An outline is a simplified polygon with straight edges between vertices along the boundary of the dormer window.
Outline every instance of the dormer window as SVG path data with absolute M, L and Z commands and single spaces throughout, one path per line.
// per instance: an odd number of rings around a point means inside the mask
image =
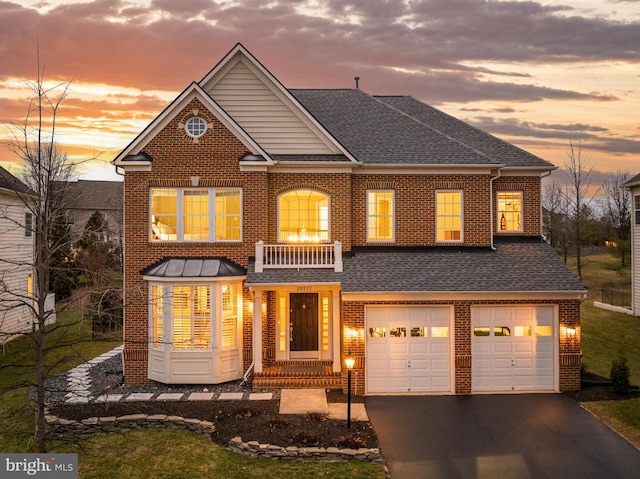
M 278 241 L 282 242 L 305 243 L 329 242 L 329 195 L 313 190 L 305 189 L 298 189 L 281 194 L 278 199 Z
M 188 135 L 194 138 L 198 138 L 204 135 L 207 129 L 207 124 L 206 120 L 199 116 L 195 116 L 188 119 L 185 125 L 185 129 Z

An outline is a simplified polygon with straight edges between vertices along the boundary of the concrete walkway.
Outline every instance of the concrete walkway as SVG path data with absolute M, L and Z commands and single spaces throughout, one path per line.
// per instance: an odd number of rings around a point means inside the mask
M 274 399 L 274 392 L 215 392 L 204 390 L 181 392 L 164 392 L 160 393 L 140 392 L 131 392 L 95 395 L 91 390 L 91 368 L 122 353 L 123 347 L 119 346 L 95 358 L 68 371 L 67 380 L 67 393 L 64 401 L 69 404 L 81 404 L 138 401 L 207 401 L 270 400 Z M 347 420 L 347 403 L 328 403 L 326 391 L 322 389 L 281 389 L 280 394 L 280 414 L 301 414 L 316 413 L 326 415 L 330 419 Z M 351 420 L 356 421 L 368 422 L 369 418 L 364 403 L 351 403 Z
M 346 420 L 348 407 L 347 403 L 327 403 L 327 396 L 324 389 L 281 389 L 280 408 L 280 414 L 304 414 L 311 413 L 326 414 L 331 419 Z M 369 421 L 364 403 L 351 403 L 351 419 L 354 421 Z

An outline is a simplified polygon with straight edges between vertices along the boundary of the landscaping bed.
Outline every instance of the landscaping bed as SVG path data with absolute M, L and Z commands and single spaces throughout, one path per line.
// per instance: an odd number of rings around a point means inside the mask
M 80 420 L 92 417 L 124 416 L 134 414 L 158 414 L 210 421 L 215 425 L 216 430 L 211 436 L 212 442 L 226 447 L 231 439 L 238 436 L 244 441 L 253 441 L 285 447 L 289 446 L 306 447 L 331 447 L 357 449 L 378 447 L 377 437 L 369 422 L 351 422 L 351 428 L 346 428 L 346 421 L 329 419 L 322 414 L 288 415 L 279 414 L 279 400 L 261 401 L 157 401 L 72 405 L 61 405 L 50 408 L 51 414 L 65 419 Z M 336 398 L 339 393 L 332 393 L 330 397 Z

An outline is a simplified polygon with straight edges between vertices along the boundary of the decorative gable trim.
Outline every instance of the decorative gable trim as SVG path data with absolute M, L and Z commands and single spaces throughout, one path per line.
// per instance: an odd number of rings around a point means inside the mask
M 194 81 L 190 86 L 186 89 L 127 146 L 111 163 L 126 170 L 128 166 L 133 166 L 131 162 L 126 161 L 127 156 L 139 154 L 150 141 L 178 115 L 182 112 L 193 99 L 198 99 L 202 105 L 206 108 L 233 134 L 244 144 L 251 153 L 263 156 L 266 164 L 274 164 L 268 154 Z
M 272 73 L 239 42 L 199 83 L 204 91 L 211 92 L 217 83 L 223 80 L 240 62 L 257 77 L 269 91 L 273 94 L 334 154 L 342 154 L 352 163 L 360 164 L 340 142 L 329 133 L 315 118 L 282 84 Z

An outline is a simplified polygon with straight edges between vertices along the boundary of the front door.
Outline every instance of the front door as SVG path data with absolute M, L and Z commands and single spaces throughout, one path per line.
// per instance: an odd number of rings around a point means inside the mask
M 317 358 L 318 354 L 318 293 L 292 293 L 290 297 L 290 326 L 291 330 L 290 339 L 290 353 L 291 358 Z

